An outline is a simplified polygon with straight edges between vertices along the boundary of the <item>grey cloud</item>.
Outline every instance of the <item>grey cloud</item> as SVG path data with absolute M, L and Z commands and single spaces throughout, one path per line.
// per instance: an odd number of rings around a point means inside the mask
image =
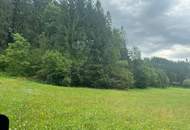
M 186 45 L 190 44 L 190 9 L 185 11 L 186 13 L 179 16 L 174 13 L 174 15 L 169 14 L 172 10 L 177 4 L 178 0 L 102 0 L 104 8 L 110 11 L 112 15 L 113 21 L 113 25 L 117 27 L 124 26 L 126 29 L 128 41 L 129 41 L 128 46 L 138 46 L 142 51 L 146 55 L 150 55 L 159 50 L 168 49 L 177 44 Z M 174 54 L 175 58 L 181 58 L 180 54 Z M 190 52 L 186 52 L 188 57 Z M 186 55 L 186 53 L 182 56 Z

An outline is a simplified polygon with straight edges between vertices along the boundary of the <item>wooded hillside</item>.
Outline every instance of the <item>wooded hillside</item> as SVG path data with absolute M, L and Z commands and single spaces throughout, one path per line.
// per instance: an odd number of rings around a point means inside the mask
M 13 75 L 30 77 L 44 82 L 63 86 L 84 86 L 97 88 L 110 88 L 125 89 L 137 87 L 140 88 L 145 88 L 150 86 L 159 87 L 164 87 L 175 84 L 181 85 L 185 79 L 190 78 L 190 67 L 189 62 L 173 62 L 168 60 L 157 58 L 143 60 L 141 57 L 141 53 L 138 48 L 128 49 L 126 43 L 126 34 L 123 28 L 117 29 L 112 26 L 111 14 L 104 11 L 99 1 L 87 0 L 4 0 L 0 0 L 0 49 L 1 53 L 0 58 L 0 70 Z

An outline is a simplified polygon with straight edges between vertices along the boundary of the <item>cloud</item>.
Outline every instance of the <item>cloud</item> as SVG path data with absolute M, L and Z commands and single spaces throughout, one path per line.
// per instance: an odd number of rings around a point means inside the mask
M 188 57 L 186 56 L 190 54 L 190 45 L 186 46 L 178 45 L 177 44 L 175 45 L 170 48 L 161 50 L 153 53 L 152 56 L 155 56 L 164 58 L 168 58 L 174 60 L 185 59 Z
M 189 48 L 190 42 L 190 0 L 102 0 L 103 5 L 105 9 L 110 11 L 112 15 L 113 21 L 113 25 L 116 27 L 124 26 L 127 32 L 128 44 L 129 47 L 136 46 L 140 48 L 145 56 L 159 56 L 157 55 L 165 50 L 170 50 L 170 54 L 166 55 L 163 57 L 173 59 L 190 58 L 190 53 L 187 49 L 183 50 L 185 52 L 181 53 L 172 48 L 179 48 L 179 50 L 184 47 L 185 48 Z

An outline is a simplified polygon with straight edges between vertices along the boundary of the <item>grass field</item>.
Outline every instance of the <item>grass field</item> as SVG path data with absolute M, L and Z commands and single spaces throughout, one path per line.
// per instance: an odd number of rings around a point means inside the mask
M 171 88 L 167 89 L 157 89 L 135 90 L 124 91 L 110 90 L 100 90 L 80 88 L 66 88 L 54 87 L 49 85 L 45 85 L 19 78 L 12 78 L 0 76 L 0 112 L 9 116 L 11 123 L 11 130 L 190 130 L 190 90 L 186 89 Z

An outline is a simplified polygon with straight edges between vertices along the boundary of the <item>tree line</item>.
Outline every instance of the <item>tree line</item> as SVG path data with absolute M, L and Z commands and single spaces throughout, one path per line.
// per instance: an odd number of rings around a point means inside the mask
M 183 84 L 183 81 L 189 79 L 190 66 L 188 62 L 181 62 L 177 63 L 164 59 L 159 58 L 145 59 L 141 59 L 141 53 L 138 48 L 128 49 L 126 45 L 125 32 L 122 26 L 120 29 L 112 27 L 112 21 L 110 13 L 103 10 L 100 1 L 86 0 L 4 0 L 0 0 L 0 70 L 15 76 L 25 76 L 47 83 L 63 86 L 84 86 L 96 88 L 109 88 L 122 89 L 135 88 L 158 87 L 166 87 L 172 84 Z

